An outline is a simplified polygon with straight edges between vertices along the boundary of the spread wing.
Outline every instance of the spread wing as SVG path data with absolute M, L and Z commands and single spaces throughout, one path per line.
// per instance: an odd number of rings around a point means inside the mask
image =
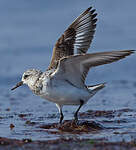
M 92 10 L 92 6 L 85 11 L 76 19 L 75 20 L 67 29 L 61 36 L 56 43 L 53 49 L 53 53 L 50 65 L 49 65 L 48 69 L 52 69 L 57 68 L 58 63 L 61 58 L 64 57 L 71 55 L 72 55 L 75 53 L 79 54 L 86 53 L 88 49 L 89 48 L 95 32 L 96 24 L 97 19 L 95 17 L 98 15 L 95 13 L 95 9 Z M 78 52 L 75 52 L 76 51 Z
M 67 57 L 68 58 L 63 58 L 61 59 L 57 69 L 55 75 L 59 77 L 59 76 L 64 79 L 70 82 L 77 87 L 82 88 L 86 85 L 84 84 L 86 76 L 90 68 L 93 67 L 105 64 L 108 64 L 118 60 L 122 59 L 131 54 L 135 51 L 131 50 L 121 50 L 123 51 L 118 51 L 104 52 L 88 54 L 75 55 Z

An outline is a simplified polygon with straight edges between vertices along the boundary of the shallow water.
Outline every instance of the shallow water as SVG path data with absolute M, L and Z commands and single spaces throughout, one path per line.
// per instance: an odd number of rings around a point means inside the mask
M 6 1 L 2 0 L 0 3 L 1 11 L 0 15 L 2 20 L 0 24 L 0 61 L 1 59 L 0 68 L 0 89 L 1 93 L 0 98 L 0 136 L 4 137 L 21 139 L 26 138 L 30 138 L 33 140 L 49 140 L 61 138 L 80 138 L 97 139 L 104 138 L 110 141 L 131 140 L 131 138 L 136 138 L 136 79 L 135 81 L 136 72 L 135 68 L 136 62 L 135 55 L 129 57 L 125 60 L 116 63 L 95 68 L 90 71 L 87 80 L 87 84 L 94 84 L 102 82 L 107 82 L 107 87 L 93 97 L 80 111 L 86 114 L 88 110 L 93 110 L 93 112 L 105 110 L 107 114 L 111 111 L 111 115 L 98 115 L 89 114 L 89 116 L 81 114 L 80 119 L 87 120 L 92 120 L 98 122 L 104 126 L 110 128 L 99 131 L 86 134 L 72 134 L 70 133 L 52 134 L 39 127 L 42 126 L 41 125 L 58 122 L 59 118 L 58 110 L 55 105 L 40 98 L 32 94 L 30 90 L 25 86 L 19 88 L 15 91 L 11 92 L 9 89 L 21 79 L 21 75 L 27 68 L 36 68 L 44 70 L 47 68 L 51 55 L 52 45 L 67 26 L 80 12 L 90 6 L 90 2 L 75 1 L 74 3 L 67 2 L 67 9 L 65 6 L 64 1 L 59 6 L 56 2 L 53 7 L 51 2 L 47 3 L 41 0 L 40 2 L 34 1 L 33 3 L 26 1 L 19 3 L 15 0 L 12 1 L 8 0 Z M 131 4 L 125 0 L 122 6 L 117 0 L 112 2 L 112 6 L 111 8 L 111 2 L 104 0 L 101 2 L 97 1 L 92 3 L 97 9 L 99 21 L 98 23 L 97 30 L 92 46 L 92 51 L 99 51 L 119 49 L 136 49 L 135 44 L 136 21 L 135 20 L 135 1 L 131 0 Z M 72 106 L 66 106 L 64 109 L 65 119 L 68 120 L 73 119 L 74 110 L 78 107 Z M 9 124 L 13 124 L 15 127 L 11 129 Z
M 27 88 L 23 87 L 19 89 L 13 93 L 9 92 L 5 92 L 6 87 L 2 90 L 0 107 L 1 105 L 0 121 L 1 135 L 2 137 L 17 138 L 17 139 L 30 138 L 33 140 L 49 140 L 61 138 L 63 137 L 67 138 L 74 137 L 72 138 L 98 139 L 102 138 L 107 139 L 111 141 L 119 141 L 123 139 L 127 140 L 131 140 L 132 137 L 135 138 L 136 128 L 136 112 L 135 108 L 136 104 L 135 98 L 136 100 L 135 85 L 131 82 L 126 83 L 119 81 L 115 81 L 117 82 L 112 82 L 110 86 L 102 91 L 91 100 L 81 109 L 80 118 L 82 120 L 92 120 L 97 122 L 109 129 L 99 130 L 95 132 L 76 134 L 69 133 L 65 133 L 57 134 L 57 129 L 46 130 L 39 127 L 42 125 L 46 125 L 50 123 L 55 123 L 59 121 L 59 115 L 57 109 L 55 105 L 39 98 L 39 97 L 33 95 Z M 70 120 L 73 118 L 73 114 L 76 107 L 66 106 L 64 109 L 65 119 Z M 10 128 L 10 124 L 13 124 L 15 127 L 12 129 Z M 105 114 L 101 114 L 102 110 L 105 110 Z M 89 110 L 93 111 L 88 115 L 87 111 L 91 111 Z M 116 93 L 112 94 L 115 89 L 117 90 Z M 96 110 L 100 110 L 97 113 Z

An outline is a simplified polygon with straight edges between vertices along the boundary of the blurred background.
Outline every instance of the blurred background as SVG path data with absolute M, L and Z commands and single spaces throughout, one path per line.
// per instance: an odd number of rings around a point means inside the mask
M 5 80 L 9 84 L 13 84 L 15 80 L 17 81 L 24 71 L 29 68 L 37 68 L 43 70 L 45 70 L 49 63 L 51 56 L 53 47 L 56 41 L 59 37 L 64 31 L 80 13 L 90 6 L 93 6 L 97 11 L 98 15 L 98 19 L 96 33 L 89 52 L 104 51 L 124 49 L 136 49 L 136 36 L 135 38 L 136 30 L 136 12 L 135 8 L 136 2 L 135 0 L 131 0 L 131 2 L 127 0 L 121 0 L 109 1 L 105 0 L 101 1 L 95 0 L 91 0 L 81 1 L 83 0 L 66 1 L 60 0 L 56 2 L 52 0 L 48 1 L 41 0 L 37 1 L 37 0 L 30 1 L 24 0 L 19 1 L 17 0 L 1 0 L 0 3 L 0 60 L 1 60 L 0 67 L 0 77 L 1 75 L 0 81 L 5 83 Z M 136 74 L 134 72 L 135 58 L 133 55 L 132 57 L 117 63 L 104 66 L 104 73 L 103 71 L 103 67 L 99 67 L 98 71 L 95 76 L 91 82 L 95 82 L 100 79 L 100 81 L 104 80 L 109 81 L 112 79 L 128 79 L 130 80 L 135 78 Z M 129 78 L 126 74 L 126 69 L 129 74 Z M 106 74 L 106 77 L 102 77 L 103 73 Z M 96 67 L 93 71 L 97 71 Z M 98 79 L 94 79 L 99 75 Z
M 53 46 L 58 38 L 77 16 L 86 9 L 91 6 L 95 8 L 98 14 L 98 19 L 95 37 L 88 52 L 97 52 L 126 49 L 136 49 L 136 0 L 127 1 L 129 0 L 116 0 L 112 1 L 104 0 L 71 0 L 67 1 L 61 0 L 56 1 L 52 0 L 11 0 L 0 0 L 0 74 L 0 88 L 1 92 L 0 99 L 0 104 L 1 116 L 9 116 L 1 124 L 1 136 L 17 137 L 19 135 L 24 134 L 24 130 L 28 133 L 24 127 L 23 121 L 21 121 L 17 118 L 17 114 L 29 112 L 33 114 L 31 119 L 38 122 L 43 121 L 50 122 L 51 120 L 47 119 L 47 115 L 55 114 L 58 112 L 54 104 L 47 102 L 32 94 L 25 86 L 20 88 L 13 92 L 9 89 L 20 80 L 22 74 L 26 69 L 33 68 L 41 69 L 43 72 L 48 67 L 52 52 Z M 82 111 L 89 109 L 105 109 L 132 108 L 136 108 L 136 101 L 135 103 L 136 93 L 135 91 L 136 87 L 136 55 L 134 55 L 115 63 L 98 67 L 91 70 L 87 79 L 87 84 L 96 84 L 102 82 L 107 82 L 107 87 L 97 95 L 94 97 L 93 101 L 89 101 L 89 104 L 82 109 Z M 9 126 L 9 122 L 20 125 L 21 129 L 16 127 L 16 132 L 7 131 L 6 126 Z M 67 118 L 71 119 L 74 108 L 69 112 L 67 114 Z M 38 118 L 45 116 L 44 120 Z M 57 123 L 58 119 L 54 118 Z M 6 111 L 10 109 L 10 113 Z

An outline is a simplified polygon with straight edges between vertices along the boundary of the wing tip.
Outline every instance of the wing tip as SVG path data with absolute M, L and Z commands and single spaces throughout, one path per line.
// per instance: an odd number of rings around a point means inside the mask
M 131 54 L 135 53 L 136 51 L 136 50 L 130 50 Z
M 136 50 L 130 50 L 129 53 L 129 55 L 134 54 L 136 51 Z
M 91 6 L 87 8 L 86 11 L 90 11 L 93 7 Z
M 96 9 L 92 9 L 94 8 L 91 6 L 90 7 L 86 9 L 83 13 L 84 14 L 86 14 L 90 12 L 91 14 L 95 14 L 93 13 L 96 12 Z
M 136 50 L 121 50 L 120 52 L 124 53 L 125 56 L 128 56 L 135 53 L 136 51 Z

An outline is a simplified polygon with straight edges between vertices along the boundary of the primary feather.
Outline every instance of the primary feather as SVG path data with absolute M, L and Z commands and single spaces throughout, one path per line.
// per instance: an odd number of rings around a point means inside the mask
M 89 48 L 93 38 L 95 32 L 96 24 L 96 20 L 97 22 L 96 16 L 95 9 L 92 10 L 92 7 L 90 7 L 85 11 L 76 19 L 75 20 L 67 29 L 61 36 L 56 43 L 53 49 L 53 53 L 50 65 L 49 64 L 48 70 L 52 69 L 57 68 L 58 63 L 60 59 L 67 56 L 74 55 L 75 53 L 79 54 L 86 53 L 88 49 Z

